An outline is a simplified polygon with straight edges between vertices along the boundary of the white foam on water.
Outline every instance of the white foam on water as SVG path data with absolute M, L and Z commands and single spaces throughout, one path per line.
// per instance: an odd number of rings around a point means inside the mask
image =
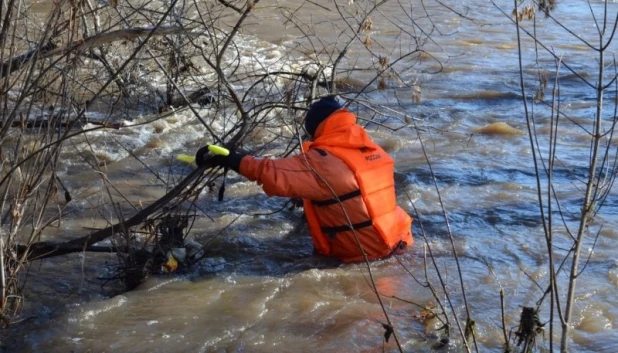
M 184 278 L 180 276 L 174 276 L 176 277 L 171 277 L 167 278 L 157 279 L 158 283 L 151 287 L 146 290 L 149 292 L 157 290 L 163 287 L 176 282 L 184 280 Z
M 102 307 L 101 308 L 91 309 L 84 312 L 79 313 L 75 316 L 69 317 L 68 321 L 71 323 L 81 323 L 91 320 L 95 318 L 99 315 L 110 311 L 118 308 L 128 303 L 127 297 L 121 295 L 107 301 L 101 303 Z

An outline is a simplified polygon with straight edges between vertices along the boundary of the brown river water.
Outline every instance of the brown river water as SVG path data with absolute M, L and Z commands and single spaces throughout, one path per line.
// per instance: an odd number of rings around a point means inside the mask
M 371 125 L 372 136 L 392 153 L 396 161 L 399 203 L 411 214 L 418 213 L 414 226 L 416 242 L 406 254 L 371 264 L 371 273 L 404 352 L 432 352 L 438 340 L 437 321 L 423 317 L 422 306 L 436 305 L 434 297 L 423 284 L 426 276 L 437 287 L 439 278 L 427 255 L 430 248 L 447 290 L 457 316 L 465 321 L 465 308 L 453 247 L 459 256 L 465 292 L 480 352 L 503 352 L 500 293 L 503 289 L 506 329 L 516 331 L 522 306 L 535 306 L 548 282 L 547 252 L 539 213 L 534 168 L 520 91 L 515 26 L 488 1 L 451 2 L 474 21 L 460 17 L 434 2 L 424 2 L 438 31 L 426 48 L 444 64 L 442 73 L 431 59 L 421 65 L 423 71 L 408 72 L 406 78 L 422 88 L 422 101 L 412 103 L 409 91 L 388 90 L 369 94 L 368 101 L 402 109 L 411 117 L 420 119 L 423 146 L 432 166 L 430 171 L 417 133 L 410 127 L 392 132 Z M 203 194 L 199 202 L 214 222 L 203 216 L 192 228 L 196 238 L 223 232 L 204 260 L 187 273 L 151 277 L 134 291 L 111 296 L 93 279 L 102 275 L 101 264 L 115 262 L 115 255 L 71 255 L 38 263 L 30 269 L 25 310 L 5 341 L 10 352 L 397 352 L 393 338 L 384 343 L 384 312 L 371 285 L 365 264 L 340 265 L 312 255 L 312 246 L 299 211 L 285 211 L 266 216 L 255 215 L 278 210 L 286 200 L 266 197 L 257 186 L 232 174 L 224 202 L 215 202 L 216 195 Z M 586 242 L 583 252 L 590 260 L 577 284 L 572 352 L 618 352 L 618 206 L 616 191 L 612 191 L 595 224 L 603 224 L 597 243 Z M 587 168 L 589 141 L 579 127 L 591 128 L 594 114 L 594 94 L 572 74 L 559 73 L 566 112 L 573 119 L 560 125 L 560 161 L 555 168 L 556 191 L 576 213 L 581 179 Z M 204 130 L 194 118 L 178 114 L 158 123 L 99 137 L 125 141 L 141 151 L 148 166 L 179 179 L 190 171 L 172 160 L 175 153 L 197 149 Z M 259 5 L 245 35 L 258 37 L 248 44 L 268 61 L 293 46 L 299 35 L 284 25 L 281 15 L 270 7 L 278 3 L 266 0 Z M 75 167 L 63 176 L 76 201 L 73 218 L 69 215 L 63 228 L 83 234 L 83 227 L 100 227 L 109 210 L 97 209 L 101 180 Z M 136 201 L 151 202 L 166 191 L 148 170 L 112 150 L 104 152 L 109 160 L 108 175 L 119 191 Z M 540 15 L 538 32 L 582 77 L 595 77 L 596 63 L 589 48 Z M 374 38 L 387 42 L 395 33 L 389 23 L 406 23 L 406 13 L 425 25 L 418 1 L 386 4 L 374 18 Z M 553 14 L 584 39 L 597 40 L 586 1 L 559 1 Z M 299 15 L 314 21 L 316 34 L 326 48 L 339 38 L 338 24 L 327 20 L 334 14 L 305 1 L 281 2 L 292 9 L 304 3 Z M 538 106 L 536 126 L 541 144 L 548 144 L 548 112 Z M 523 48 L 525 78 L 535 77 L 534 51 L 529 41 Z M 476 129 L 495 123 L 505 123 L 514 129 L 490 134 Z M 453 338 L 440 352 L 464 352 L 459 338 Z M 565 249 L 571 246 L 562 226 L 556 229 L 556 242 Z M 607 2 L 608 18 L 616 18 L 618 3 Z M 440 202 L 444 205 L 453 237 L 451 246 Z M 591 2 L 595 14 L 602 10 L 604 2 Z M 547 322 L 548 306 L 544 305 L 539 320 Z M 351 49 L 347 60 L 364 60 Z M 512 2 L 501 2 L 505 12 L 511 14 Z M 538 347 L 546 347 L 546 340 L 539 336 Z M 618 46 L 615 42 L 609 48 L 615 55 Z M 430 172 L 435 173 L 439 196 Z M 534 81 L 530 81 L 529 92 L 534 92 Z M 558 280 L 564 286 L 566 274 Z

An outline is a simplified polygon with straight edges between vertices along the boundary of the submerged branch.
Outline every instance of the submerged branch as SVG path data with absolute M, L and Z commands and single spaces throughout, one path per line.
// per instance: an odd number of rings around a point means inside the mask
M 159 210 L 183 192 L 183 190 L 203 173 L 206 167 L 196 169 L 165 195 L 155 202 L 142 210 L 128 220 L 113 225 L 95 232 L 89 235 L 62 243 L 48 242 L 40 242 L 29 245 L 31 246 L 21 245 L 17 247 L 18 251 L 19 257 L 26 261 L 48 258 L 81 251 L 86 248 L 106 239 L 123 229 L 127 229 L 136 226 L 143 222 L 151 215 Z
M 71 253 L 79 252 L 98 243 L 123 230 L 139 225 L 148 219 L 151 215 L 160 210 L 182 194 L 188 188 L 191 183 L 199 181 L 199 177 L 210 167 L 199 167 L 194 170 L 171 190 L 165 195 L 149 206 L 143 209 L 129 219 L 118 223 L 85 236 L 62 243 L 50 242 L 39 242 L 28 245 L 21 245 L 17 247 L 19 257 L 24 261 L 30 261 L 59 256 Z M 238 131 L 225 146 L 232 151 L 247 133 L 249 126 L 249 118 L 244 115 Z

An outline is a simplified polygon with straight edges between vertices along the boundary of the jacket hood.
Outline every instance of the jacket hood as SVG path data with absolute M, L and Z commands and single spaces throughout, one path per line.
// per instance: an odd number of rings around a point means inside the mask
M 314 136 L 314 141 L 309 145 L 313 148 L 319 148 L 319 146 L 332 146 L 348 148 L 365 148 L 374 149 L 375 144 L 371 139 L 364 128 L 356 123 L 356 115 L 344 108 L 336 111 L 319 125 Z

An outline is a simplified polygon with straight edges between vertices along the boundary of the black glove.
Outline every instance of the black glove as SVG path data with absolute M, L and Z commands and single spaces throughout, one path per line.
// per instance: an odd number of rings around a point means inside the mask
M 213 155 L 208 149 L 208 144 L 198 150 L 196 154 L 196 164 L 200 167 L 223 167 L 231 169 L 239 173 L 240 163 L 245 154 L 238 153 L 230 151 L 229 155 L 225 156 L 221 155 Z

